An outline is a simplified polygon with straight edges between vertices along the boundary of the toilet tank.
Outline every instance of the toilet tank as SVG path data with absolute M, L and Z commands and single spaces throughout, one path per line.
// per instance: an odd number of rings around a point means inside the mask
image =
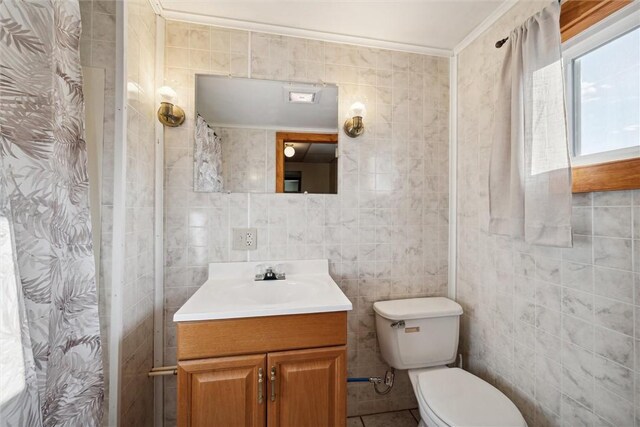
M 377 335 L 382 357 L 391 366 L 397 369 L 407 369 L 420 368 L 444 365 L 455 361 L 457 351 L 459 331 L 459 320 L 462 313 L 462 307 L 454 301 L 443 297 L 428 297 L 383 301 L 374 303 Z

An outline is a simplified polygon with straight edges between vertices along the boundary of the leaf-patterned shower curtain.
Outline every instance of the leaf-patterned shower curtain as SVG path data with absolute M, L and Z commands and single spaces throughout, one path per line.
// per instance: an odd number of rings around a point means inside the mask
M 0 0 L 0 164 L 6 188 L 4 216 L 9 218 L 14 234 L 18 274 L 22 300 L 21 321 L 28 326 L 22 333 L 22 356 L 24 360 L 26 386 L 21 392 L 0 406 L 0 425 L 96 426 L 101 424 L 104 393 L 101 347 L 88 192 L 87 159 L 83 125 L 84 111 L 79 45 L 81 26 L 78 0 Z
M 207 123 L 202 116 L 198 114 L 196 122 L 195 132 L 194 153 L 194 191 L 199 192 L 223 192 L 222 162 L 222 152 L 221 139 Z

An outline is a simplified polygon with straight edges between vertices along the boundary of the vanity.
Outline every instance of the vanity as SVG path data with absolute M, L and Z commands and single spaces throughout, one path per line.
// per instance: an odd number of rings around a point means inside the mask
M 347 311 L 352 310 L 352 304 L 328 274 L 328 260 L 306 260 L 302 261 L 210 263 L 208 281 L 173 315 L 177 326 L 178 387 L 178 426 L 193 426 L 284 426 L 294 427 L 311 426 L 344 426 L 346 422 L 346 367 Z M 255 280 L 258 271 L 258 278 L 264 278 L 263 268 L 277 265 L 277 273 L 287 275 L 279 280 Z

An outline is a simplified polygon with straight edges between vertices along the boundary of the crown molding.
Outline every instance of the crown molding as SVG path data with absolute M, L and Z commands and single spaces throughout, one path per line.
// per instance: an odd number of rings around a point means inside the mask
M 264 33 L 323 41 L 348 44 L 372 48 L 400 51 L 443 57 L 451 57 L 454 52 L 449 49 L 443 49 L 426 46 L 382 40 L 370 38 L 353 36 L 337 33 L 308 30 L 285 26 L 276 25 L 197 14 L 162 9 L 161 15 L 166 19 L 214 26 L 238 30 Z
M 459 43 L 453 48 L 453 54 L 457 55 L 474 41 L 493 25 L 498 20 L 516 4 L 517 4 L 519 0 L 504 0 L 502 4 L 496 9 L 484 20 L 476 27 Z
M 162 16 L 163 12 L 163 8 L 160 2 L 160 0 L 148 0 L 149 3 L 151 7 L 156 15 Z
M 292 27 L 260 23 L 251 21 L 239 20 L 163 9 L 160 0 L 148 0 L 155 13 L 167 19 L 192 23 L 203 24 L 238 30 L 257 32 L 331 42 L 348 44 L 366 47 L 399 51 L 443 57 L 450 57 L 458 54 L 480 36 L 516 4 L 520 0 L 506 0 L 476 27 L 459 43 L 452 50 L 412 44 L 360 37 L 336 33 L 308 30 Z

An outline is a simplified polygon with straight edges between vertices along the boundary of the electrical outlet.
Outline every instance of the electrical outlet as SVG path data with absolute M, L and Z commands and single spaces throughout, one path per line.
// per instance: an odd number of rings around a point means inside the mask
M 233 239 L 232 250 L 257 250 L 257 228 L 233 228 L 232 231 Z

